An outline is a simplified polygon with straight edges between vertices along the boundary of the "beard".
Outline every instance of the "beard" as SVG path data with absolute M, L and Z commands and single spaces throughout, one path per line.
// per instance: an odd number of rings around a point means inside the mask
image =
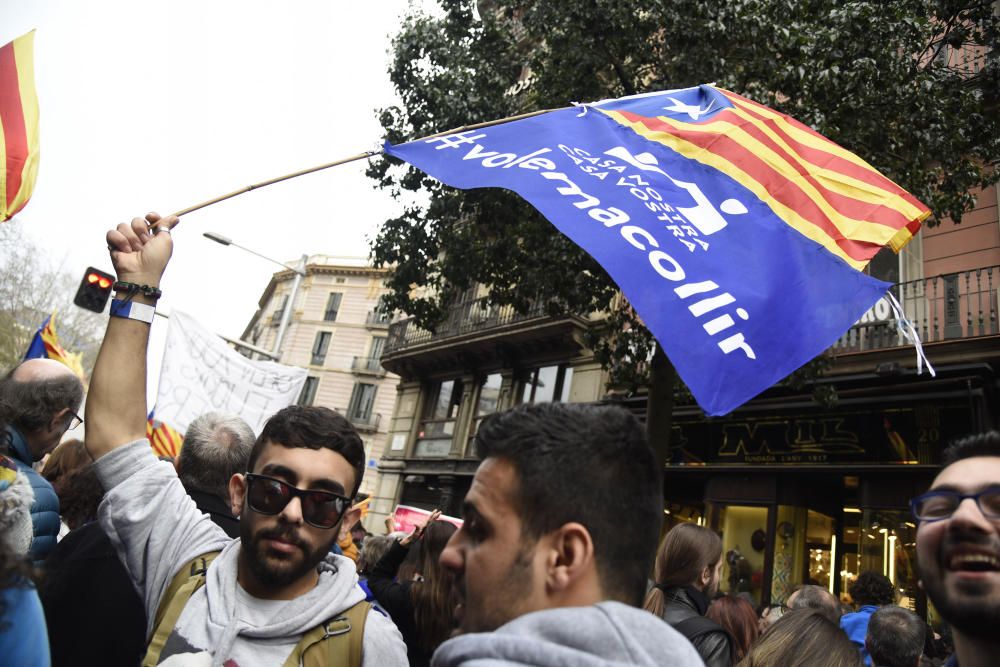
M 255 580 L 264 588 L 280 588 L 292 584 L 317 567 L 320 562 L 324 560 L 330 548 L 330 543 L 312 547 L 300 535 L 296 528 L 279 522 L 277 526 L 270 528 L 263 528 L 254 532 L 248 520 L 240 521 L 241 549 L 245 550 L 247 566 Z M 293 545 L 297 550 L 286 554 L 272 551 L 263 545 L 263 540 L 281 540 Z
M 460 592 L 462 610 L 459 621 L 459 633 L 491 632 L 526 612 L 525 603 L 531 597 L 535 585 L 534 580 L 533 562 L 535 542 L 522 548 L 518 553 L 506 572 L 499 579 L 504 585 L 493 590 L 481 591 L 476 597 L 481 599 L 469 599 L 464 574 L 456 581 L 456 587 Z
M 954 583 L 950 592 L 942 577 L 923 579 L 924 588 L 928 596 L 941 616 L 953 626 L 964 634 L 977 639 L 995 640 L 1000 623 L 1000 600 L 995 599 L 995 592 L 992 600 L 987 594 L 981 597 L 964 591 L 954 591 Z

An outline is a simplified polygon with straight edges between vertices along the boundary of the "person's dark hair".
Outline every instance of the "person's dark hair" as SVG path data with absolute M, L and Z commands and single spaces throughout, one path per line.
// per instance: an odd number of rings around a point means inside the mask
M 448 541 L 457 529 L 453 524 L 442 521 L 434 521 L 426 526 L 419 543 L 422 580 L 413 583 L 410 593 L 414 609 L 415 621 L 422 647 L 429 655 L 444 641 L 449 638 L 456 625 L 454 610 L 459 602 L 459 598 L 453 574 L 440 565 L 439 558 Z
M 354 487 L 346 495 L 353 498 L 361 484 L 365 462 L 364 445 L 356 430 L 344 416 L 328 408 L 316 406 L 289 406 L 279 411 L 267 421 L 250 454 L 247 470 L 252 471 L 264 447 L 269 444 L 292 448 L 329 449 L 342 455 L 354 469 L 356 477 Z
M 662 617 L 665 602 L 662 588 L 688 586 L 697 584 L 705 567 L 714 568 L 723 556 L 723 543 L 716 533 L 708 528 L 689 523 L 683 523 L 677 525 L 668 532 L 661 543 L 655 562 L 654 579 L 657 585 L 647 593 L 643 606 L 647 610 Z
M 4 412 L 0 417 L 0 421 L 4 421 L 26 433 L 34 432 L 48 427 L 53 416 L 58 412 L 67 408 L 74 412 L 78 412 L 83 399 L 83 387 L 81 381 L 75 375 L 67 374 L 45 380 L 17 381 L 12 377 L 17 367 L 8 372 L 0 382 L 0 407 Z M 67 422 L 73 417 L 67 415 Z
M 734 641 L 730 642 L 732 664 L 735 664 L 747 654 L 751 645 L 757 640 L 759 629 L 756 612 L 751 604 L 743 598 L 729 595 L 724 595 L 712 601 L 706 613 L 706 617 L 714 621 L 730 633 Z
M 923 653 L 926 624 L 913 612 L 898 606 L 888 605 L 882 607 L 872 614 L 869 620 L 865 644 L 874 664 L 880 667 L 912 667 Z
M 1000 431 L 990 430 L 982 433 L 966 436 L 952 442 L 944 451 L 942 455 L 942 463 L 945 467 L 963 459 L 982 456 L 993 457 L 1000 457 Z
M 96 520 L 98 507 L 103 497 L 104 490 L 91 463 L 81 468 L 69 473 L 62 478 L 58 494 L 60 503 L 60 510 L 62 518 L 71 530 L 75 529 L 89 522 Z
M 587 529 L 593 541 L 597 570 L 605 597 L 633 605 L 639 604 L 646 590 L 646 581 L 652 562 L 663 516 L 662 473 L 637 419 L 621 407 L 552 403 L 528 404 L 486 417 L 477 432 L 475 443 L 478 457 L 504 459 L 512 464 L 518 477 L 513 503 L 522 520 L 523 537 L 529 543 L 569 522 L 578 522 Z M 627 497 L 629 521 L 621 522 L 621 509 Z
M 862 667 L 863 663 L 860 652 L 839 626 L 833 623 L 816 609 L 795 609 L 784 614 L 760 637 L 737 667 L 813 667 L 818 664 L 827 667 Z
M 890 580 L 882 574 L 870 571 L 860 572 L 856 580 L 850 584 L 848 591 L 855 604 L 860 605 L 875 605 L 879 606 L 892 604 L 896 603 L 896 591 Z
M 835 624 L 839 624 L 841 616 L 841 606 L 838 600 L 823 587 L 811 584 L 800 585 L 796 590 L 797 594 L 789 608 L 796 609 L 811 609 L 819 612 Z
M 211 412 L 199 416 L 191 422 L 185 434 L 178 461 L 178 474 L 185 488 L 210 494 L 228 501 L 228 484 L 232 475 L 246 471 L 255 438 L 250 426 L 240 417 L 216 412 Z

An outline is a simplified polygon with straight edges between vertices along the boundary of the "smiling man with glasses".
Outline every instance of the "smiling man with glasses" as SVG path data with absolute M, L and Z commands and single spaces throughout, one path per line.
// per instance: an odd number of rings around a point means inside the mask
M 350 506 L 361 482 L 365 460 L 363 442 L 346 418 L 326 408 L 290 406 L 271 416 L 253 445 L 245 473 L 233 474 L 228 483 L 229 505 L 239 520 L 239 540 L 232 540 L 190 500 L 172 466 L 157 461 L 145 437 L 145 354 L 159 282 L 173 249 L 169 231 L 178 221 L 151 214 L 109 232 L 106 238 L 119 281 L 144 287 L 119 293 L 95 367 L 88 399 L 86 444 L 106 493 L 99 517 L 145 604 L 149 649 L 143 665 L 366 665 L 407 665 L 406 650 L 396 626 L 365 603 L 352 560 L 328 553 L 344 525 L 353 525 L 360 512 Z
M 919 522 L 916 548 L 921 584 L 940 615 L 953 626 L 955 652 L 947 666 L 976 667 L 996 664 L 1000 655 L 1000 433 L 992 431 L 957 441 L 946 450 L 943 457 L 945 466 L 935 479 L 929 491 L 911 500 L 912 513 Z
M 59 499 L 50 483 L 33 470 L 32 464 L 40 460 L 57 446 L 65 433 L 83 422 L 76 414 L 83 399 L 83 386 L 80 380 L 66 365 L 51 359 L 38 358 L 24 361 L 8 373 L 0 382 L 0 422 L 8 423 L 5 435 L 10 455 L 31 483 L 35 495 L 31 510 L 34 534 L 29 554 L 36 563 L 42 561 L 55 546 L 60 525 Z

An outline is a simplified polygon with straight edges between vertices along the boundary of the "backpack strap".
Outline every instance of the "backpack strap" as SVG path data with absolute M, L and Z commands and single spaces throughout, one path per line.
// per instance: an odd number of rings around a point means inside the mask
M 194 592 L 204 585 L 207 569 L 220 552 L 214 551 L 199 556 L 185 563 L 174 576 L 160 601 L 155 618 L 153 634 L 148 643 L 147 651 L 142 662 L 142 667 L 155 667 L 158 663 L 159 657 L 185 606 Z
M 304 634 L 285 662 L 283 667 L 360 667 L 362 662 L 362 653 L 365 623 L 372 604 L 366 601 L 361 601 L 337 616 L 321 624 Z

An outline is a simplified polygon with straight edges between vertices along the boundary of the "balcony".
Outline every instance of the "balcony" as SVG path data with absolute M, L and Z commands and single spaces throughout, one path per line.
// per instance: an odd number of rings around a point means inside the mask
M 379 427 L 381 419 L 381 413 L 371 413 L 367 414 L 349 414 L 348 419 L 354 427 L 360 431 L 370 432 L 377 431 Z
M 373 311 L 366 314 L 366 327 L 371 328 L 388 328 L 392 322 L 392 316 L 375 311 Z
M 386 372 L 382 367 L 380 358 L 360 357 L 354 356 L 352 364 L 352 369 L 355 373 L 372 375 L 380 377 L 384 376 Z
M 1000 265 L 937 276 L 897 284 L 890 288 L 925 344 L 986 337 L 1000 334 L 998 311 L 1000 307 Z M 837 354 L 883 350 L 911 345 L 899 331 L 896 320 L 887 298 L 883 297 L 853 326 L 830 349 Z
M 511 306 L 491 306 L 485 298 L 458 302 L 448 312 L 448 316 L 433 332 L 417 327 L 411 317 L 390 324 L 381 363 L 390 373 L 405 374 L 426 371 L 436 371 L 458 362 L 467 366 L 516 350 L 518 354 L 543 353 L 547 350 L 577 350 L 582 347 L 579 335 L 587 326 L 587 319 L 572 315 L 548 316 L 544 303 L 535 303 L 527 313 L 519 313 Z

